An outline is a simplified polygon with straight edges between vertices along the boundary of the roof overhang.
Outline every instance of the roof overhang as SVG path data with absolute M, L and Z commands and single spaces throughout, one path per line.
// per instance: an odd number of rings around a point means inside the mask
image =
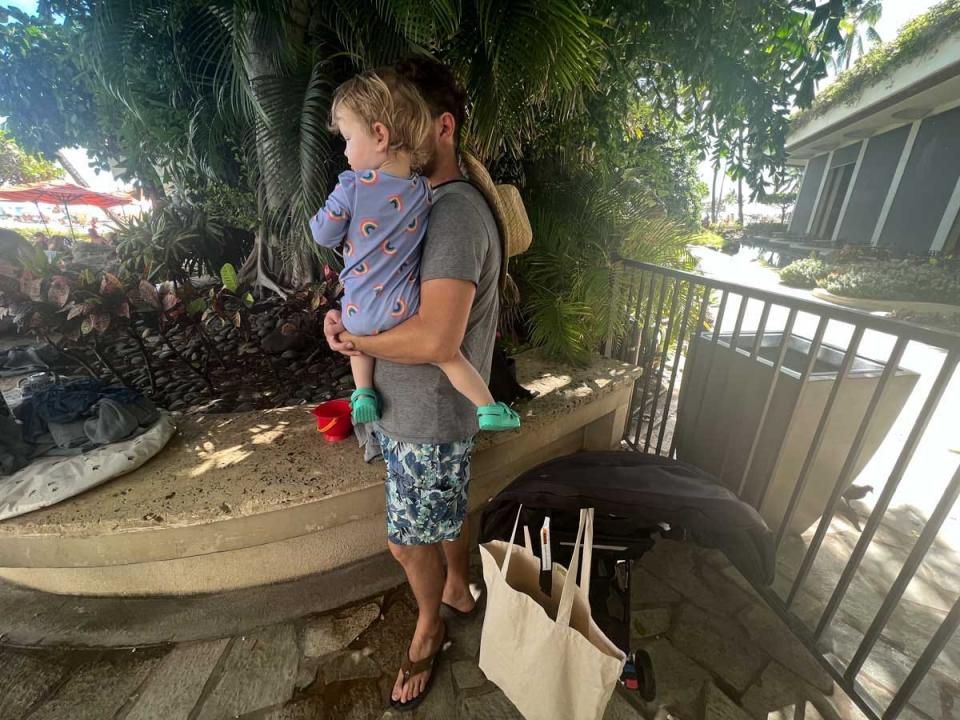
M 882 81 L 866 88 L 853 101 L 829 109 L 797 129 L 788 137 L 786 148 L 792 162 L 800 162 L 851 143 L 945 110 L 960 104 L 960 35 L 954 35 L 938 46 L 936 50 L 897 69 Z

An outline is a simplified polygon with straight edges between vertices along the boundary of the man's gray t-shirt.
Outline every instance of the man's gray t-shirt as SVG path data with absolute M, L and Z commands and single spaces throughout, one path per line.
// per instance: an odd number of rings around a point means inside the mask
M 434 201 L 422 250 L 421 283 L 436 279 L 455 279 L 471 281 L 477 287 L 461 350 L 483 377 L 488 381 L 499 312 L 498 286 L 501 258 L 501 245 L 495 220 L 483 195 L 467 181 L 451 181 L 435 188 Z M 478 432 L 475 406 L 455 389 L 440 369 L 432 365 L 405 365 L 377 359 L 375 374 L 375 386 L 382 400 L 380 431 L 396 440 L 418 443 L 442 443 L 466 440 Z

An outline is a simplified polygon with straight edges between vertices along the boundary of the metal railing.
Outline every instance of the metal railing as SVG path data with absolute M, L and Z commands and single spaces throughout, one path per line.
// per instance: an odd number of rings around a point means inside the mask
M 863 567 L 895 497 L 935 415 L 940 428 L 951 419 L 960 445 L 960 336 L 765 289 L 751 287 L 644 263 L 624 261 L 614 284 L 615 309 L 627 316 L 624 330 L 606 339 L 606 355 L 645 369 L 635 388 L 624 442 L 629 448 L 696 462 L 697 457 L 708 457 L 707 469 L 764 515 L 774 532 L 779 572 L 773 587 L 756 588 L 860 708 L 874 720 L 894 720 L 909 704 L 920 686 L 960 626 L 960 601 L 955 596 L 917 657 L 908 658 L 906 677 L 885 680 L 889 690 L 879 693 L 858 679 L 868 661 L 882 664 L 889 646 L 877 644 L 889 631 L 891 619 L 934 545 L 960 493 L 960 470 L 940 462 L 944 485 L 921 521 L 922 526 L 885 593 L 877 591 L 878 608 L 862 624 L 847 652 L 839 651 L 831 640 L 841 608 L 851 589 L 871 569 Z M 917 383 L 899 394 L 902 401 L 893 414 L 900 432 L 882 432 L 888 466 L 867 476 L 876 485 L 874 506 L 845 562 L 834 562 L 835 583 L 817 600 L 808 587 L 813 569 L 828 561 L 824 544 L 847 500 L 846 491 L 878 449 L 874 419 L 886 413 L 893 387 L 901 387 L 904 374 Z M 802 423 L 804 448 L 783 466 L 783 445 L 772 448 L 766 434 L 775 422 L 788 429 Z M 825 489 L 817 514 L 806 532 L 792 528 L 813 481 Z M 803 386 L 829 377 L 833 384 L 820 385 L 814 413 L 797 420 Z M 840 470 L 825 480 L 821 460 L 827 442 Z M 906 355 L 924 358 L 923 372 L 907 372 L 901 366 Z M 699 424 L 705 416 L 727 418 L 708 430 L 705 442 Z M 790 483 L 772 488 L 770 467 L 790 477 Z M 952 589 L 960 593 L 960 565 L 953 565 Z M 853 391 L 859 392 L 856 417 L 849 419 Z M 820 364 L 828 353 L 836 359 L 827 374 Z M 902 406 L 907 396 L 918 409 L 914 418 Z M 844 439 L 837 451 L 837 427 L 843 414 Z M 786 568 L 784 560 L 791 551 L 799 561 Z M 742 375 L 745 366 L 763 368 L 752 375 Z M 947 407 L 948 390 L 958 405 Z M 861 377 L 871 377 L 870 385 L 860 384 Z M 885 357 L 864 357 L 885 350 Z

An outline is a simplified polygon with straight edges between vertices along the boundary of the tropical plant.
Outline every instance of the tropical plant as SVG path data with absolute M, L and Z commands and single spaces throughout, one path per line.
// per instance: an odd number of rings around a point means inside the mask
M 836 73 L 849 69 L 854 58 L 863 56 L 865 52 L 865 42 L 875 45 L 881 43 L 882 39 L 876 29 L 883 12 L 883 0 L 866 0 L 861 6 L 847 15 L 840 23 L 840 28 L 843 38 L 842 42 L 831 56 L 831 63 Z
M 830 272 L 829 268 L 823 261 L 813 258 L 808 258 L 794 261 L 780 270 L 779 275 L 782 283 L 791 287 L 809 289 L 817 287 L 822 279 Z
M 142 276 L 154 282 L 172 280 L 182 283 L 192 276 L 200 274 L 216 275 L 225 263 L 241 261 L 252 246 L 252 232 L 226 225 L 220 218 L 210 216 L 203 210 L 191 205 L 165 202 L 148 212 L 117 223 L 117 253 L 124 271 L 133 276 Z
M 522 300 L 510 329 L 524 331 L 530 343 L 543 347 L 548 354 L 575 363 L 584 363 L 609 333 L 619 334 L 627 316 L 622 297 L 611 300 L 612 278 L 617 277 L 619 258 L 690 267 L 693 263 L 685 249 L 691 233 L 687 225 L 666 218 L 658 205 L 627 180 L 552 166 L 542 167 L 529 177 L 525 198 L 536 240 L 528 252 L 516 258 L 514 271 Z

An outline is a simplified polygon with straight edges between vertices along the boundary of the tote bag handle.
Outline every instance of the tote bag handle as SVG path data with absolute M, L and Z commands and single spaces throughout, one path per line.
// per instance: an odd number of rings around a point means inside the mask
M 514 546 L 514 538 L 515 538 L 523 506 L 522 503 L 519 507 L 513 528 L 508 542 L 508 546 L 500 568 L 503 579 L 506 579 L 512 553 Z M 533 555 L 533 548 L 529 528 L 524 526 L 524 542 L 526 550 Z
M 569 568 L 564 583 L 559 605 L 556 622 L 561 625 L 569 626 L 571 618 L 574 596 L 574 591 L 578 570 L 582 570 L 579 586 L 585 597 L 589 598 L 590 580 L 590 575 L 592 568 L 594 509 L 580 509 L 580 518 L 577 535 Z M 582 551 L 582 569 L 581 566 L 581 549 Z

